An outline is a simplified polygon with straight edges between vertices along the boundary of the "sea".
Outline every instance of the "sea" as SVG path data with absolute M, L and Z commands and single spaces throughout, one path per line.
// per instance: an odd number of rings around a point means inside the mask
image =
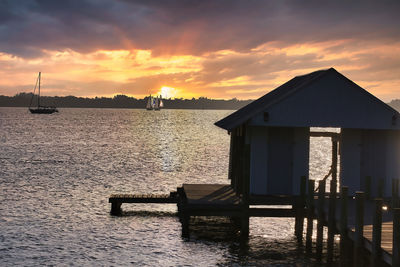
M 112 193 L 167 194 L 185 183 L 228 183 L 229 137 L 227 132 L 215 126 L 214 122 L 230 114 L 233 110 L 172 110 L 150 111 L 135 109 L 95 109 L 61 108 L 57 114 L 30 114 L 27 108 L 0 107 L 0 266 L 266 266 L 325 266 L 315 261 L 315 256 L 305 253 L 305 248 L 297 243 L 294 234 L 294 218 L 250 218 L 250 234 L 248 242 L 242 242 L 225 218 L 193 218 L 190 238 L 183 238 L 175 204 L 123 204 L 124 216 L 111 216 L 108 198 Z M 310 151 L 310 176 L 317 180 L 322 178 L 328 173 L 331 162 L 330 138 L 311 138 Z

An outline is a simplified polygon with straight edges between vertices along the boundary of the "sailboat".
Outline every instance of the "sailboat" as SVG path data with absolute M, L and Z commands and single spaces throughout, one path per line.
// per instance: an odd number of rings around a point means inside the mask
M 148 100 L 146 106 L 146 110 L 153 110 L 153 101 L 152 101 L 153 99 L 151 95 L 148 97 Z
M 34 90 L 29 107 L 29 111 L 34 114 L 51 114 L 55 112 L 58 112 L 57 108 L 53 106 L 41 106 L 40 103 L 40 95 L 41 77 L 41 73 L 40 71 L 35 85 L 35 86 Z M 35 95 L 35 93 L 37 86 L 38 88 L 38 98 L 37 107 L 33 108 L 31 107 L 32 105 L 33 99 Z
M 150 95 L 148 98 L 148 100 L 146 106 L 146 110 L 154 110 L 158 111 L 162 108 L 164 107 L 163 101 L 161 96 L 153 97 Z
M 159 97 L 157 96 L 154 101 L 154 110 L 159 111 L 160 110 L 159 101 Z

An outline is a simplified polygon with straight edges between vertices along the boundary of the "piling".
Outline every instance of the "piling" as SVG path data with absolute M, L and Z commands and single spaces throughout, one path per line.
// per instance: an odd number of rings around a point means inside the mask
M 240 236 L 242 240 L 245 240 L 249 238 L 249 216 L 247 215 L 243 215 L 242 217 L 241 215 L 240 232 Z
M 379 198 L 383 198 L 384 196 L 384 181 L 386 181 L 382 178 L 378 180 L 378 184 L 377 197 Z
M 122 214 L 121 204 L 123 204 L 118 202 L 114 202 L 112 203 L 111 204 L 111 215 L 115 215 L 117 216 Z
M 296 200 L 295 207 L 296 211 L 295 226 L 295 235 L 297 239 L 298 243 L 302 243 L 303 234 L 304 218 L 304 208 L 306 200 L 306 176 L 302 176 L 301 178 L 300 185 L 300 195 Z
M 371 263 L 372 267 L 378 267 L 381 265 L 382 251 L 381 245 L 382 227 L 382 213 L 383 199 L 379 198 L 375 200 L 375 208 L 373 222 L 372 244 Z
M 308 183 L 308 187 L 307 204 L 307 223 L 306 242 L 306 250 L 309 254 L 310 253 L 312 249 L 312 243 L 313 223 L 314 203 L 314 180 L 309 179 Z
M 182 231 L 182 237 L 186 238 L 190 238 L 190 231 L 189 227 L 190 221 L 190 216 L 188 214 L 184 213 L 183 213 L 181 217 Z
M 400 266 L 400 208 L 394 208 L 393 211 L 393 241 L 392 260 L 392 266 Z
M 322 261 L 323 238 L 323 227 L 325 218 L 324 217 L 324 209 L 325 189 L 325 180 L 320 180 L 318 188 L 319 188 L 318 195 L 318 205 L 317 207 L 318 211 L 317 226 L 317 230 L 316 251 L 316 257 L 318 261 Z
M 345 266 L 349 266 L 349 255 L 348 248 L 349 250 L 348 228 L 348 187 L 346 186 L 342 186 L 341 189 L 341 204 L 340 225 L 340 266 L 344 267 Z
M 364 192 L 356 192 L 356 198 L 355 196 L 356 206 L 355 230 L 354 251 L 354 266 L 363 266 L 363 240 L 364 212 Z
M 328 229 L 327 250 L 327 262 L 330 263 L 333 261 L 334 236 L 336 231 L 336 221 L 335 214 L 336 206 L 335 208 L 336 202 L 336 190 L 337 184 L 336 186 L 337 181 L 336 179 L 332 179 L 330 185 L 329 209 L 328 212 Z
M 371 198 L 371 176 L 366 176 L 365 179 L 365 198 L 368 200 L 372 199 Z
M 392 179 L 392 208 L 396 208 L 399 207 L 399 179 Z

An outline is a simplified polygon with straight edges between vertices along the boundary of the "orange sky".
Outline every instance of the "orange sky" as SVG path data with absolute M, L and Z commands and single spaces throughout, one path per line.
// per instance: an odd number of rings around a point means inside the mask
M 306 9 L 300 10 L 289 1 L 287 6 L 274 6 L 275 12 L 268 22 L 257 9 L 268 12 L 271 7 L 265 4 L 259 6 L 233 1 L 241 6 L 224 13 L 223 8 L 208 1 L 195 7 L 175 1 L 175 9 L 161 5 L 140 3 L 132 6 L 121 1 L 102 1 L 110 5 L 109 10 L 88 1 L 79 8 L 88 11 L 81 14 L 72 13 L 77 7 L 71 4 L 66 7 L 48 3 L 38 11 L 33 7 L 28 6 L 22 11 L 26 14 L 18 20 L 22 7 L 9 5 L 5 16 L 6 20 L 0 26 L 0 37 L 18 28 L 19 32 L 7 37 L 0 47 L 0 94 L 7 95 L 32 91 L 38 71 L 42 71 L 42 91 L 44 95 L 107 96 L 122 94 L 141 98 L 149 94 L 161 94 L 165 97 L 195 97 L 253 99 L 261 96 L 295 76 L 321 69 L 333 67 L 362 87 L 385 101 L 400 97 L 400 48 L 399 19 L 391 13 L 399 11 L 398 6 L 374 6 L 360 11 L 376 14 L 367 21 L 362 15 L 343 14 L 341 5 L 330 7 L 331 14 L 310 18 Z M 45 28 L 41 38 L 22 35 L 29 31 L 33 31 L 32 27 Z M 136 11 L 138 6 L 152 15 L 129 15 L 129 7 Z M 127 9 L 127 14 L 119 16 L 118 9 Z M 126 28 L 124 22 L 132 22 L 132 28 Z M 71 17 L 63 21 L 63 14 Z M 232 2 L 220 1 L 221 5 Z M 104 16 L 97 17 L 102 11 Z

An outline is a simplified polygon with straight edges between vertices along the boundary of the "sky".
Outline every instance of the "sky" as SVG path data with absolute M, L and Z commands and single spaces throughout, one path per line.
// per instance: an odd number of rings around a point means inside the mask
M 295 76 L 321 69 L 334 68 L 362 87 L 386 102 L 400 97 L 400 1 L 308 1 L 212 0 L 153 0 L 134 1 L 122 0 L 67 0 L 63 1 L 43 0 L 0 0 L 0 95 L 13 95 L 23 92 L 32 92 L 38 72 L 42 71 L 42 94 L 63 96 L 70 95 L 88 97 L 102 96 L 109 97 L 121 94 L 141 98 L 150 94 L 161 94 L 166 98 L 193 97 L 255 99 L 267 93 Z

